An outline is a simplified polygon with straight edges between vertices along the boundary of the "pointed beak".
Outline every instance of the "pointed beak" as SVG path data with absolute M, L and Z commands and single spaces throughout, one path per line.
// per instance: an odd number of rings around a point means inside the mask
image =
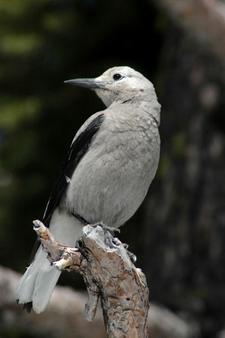
M 77 79 L 73 79 L 64 81 L 64 83 L 73 85 L 81 87 L 88 88 L 93 90 L 105 87 L 103 82 L 93 78 L 79 78 Z

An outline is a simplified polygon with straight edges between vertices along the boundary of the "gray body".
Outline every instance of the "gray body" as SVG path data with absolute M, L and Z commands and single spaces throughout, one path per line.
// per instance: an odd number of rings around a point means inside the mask
M 127 103 L 123 104 L 117 103 L 112 104 L 109 108 L 104 111 L 104 119 L 101 127 L 93 141 L 90 149 L 82 159 L 78 165 L 72 177 L 64 203 L 65 208 L 83 216 L 88 222 L 93 223 L 101 221 L 105 224 L 112 227 L 118 227 L 125 223 L 136 211 L 142 202 L 148 190 L 150 183 L 155 175 L 159 160 L 160 142 L 158 128 L 156 122 L 151 116 L 148 111 L 141 107 L 139 102 L 135 103 Z
M 89 223 L 103 222 L 106 226 L 118 227 L 124 224 L 136 211 L 142 202 L 155 175 L 158 166 L 160 150 L 160 140 L 158 128 L 160 121 L 160 108 L 153 85 L 143 75 L 128 67 L 115 67 L 108 70 L 99 77 L 94 79 L 78 79 L 67 81 L 73 84 L 93 89 L 106 105 L 106 109 L 91 116 L 80 129 L 75 136 L 71 146 L 75 145 L 80 136 L 87 134 L 87 129 L 91 122 L 95 121 L 97 116 L 102 116 L 102 120 L 82 154 L 78 159 L 73 171 L 69 177 L 65 175 L 66 184 L 62 194 L 57 195 L 56 203 L 51 198 L 46 210 L 50 219 L 49 223 L 50 229 L 56 239 L 66 245 L 72 246 L 80 236 L 83 223 L 80 218 L 84 219 Z M 22 304 L 30 303 L 36 313 L 41 313 L 47 305 L 60 274 L 58 270 L 50 265 L 41 247 L 37 251 L 34 261 L 27 269 L 21 280 L 17 290 L 18 302 Z M 78 214 L 81 218 L 74 217 Z

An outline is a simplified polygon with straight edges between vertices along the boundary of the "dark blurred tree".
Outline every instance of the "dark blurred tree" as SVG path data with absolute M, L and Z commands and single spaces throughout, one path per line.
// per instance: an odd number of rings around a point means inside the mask
M 170 19 L 164 42 L 160 70 L 163 89 L 161 100 L 163 109 L 161 130 L 162 142 L 161 168 L 159 174 L 160 182 L 152 200 L 147 204 L 145 222 L 145 247 L 151 247 L 151 255 L 145 258 L 145 263 L 152 280 L 152 290 L 158 300 L 164 301 L 175 310 L 182 310 L 184 314 L 194 316 L 200 324 L 202 337 L 214 337 L 224 326 L 224 311 L 225 291 L 224 286 L 225 272 L 224 268 L 225 264 L 224 246 L 225 240 L 224 228 L 225 224 L 225 123 L 224 112 L 225 106 L 224 45 L 220 46 L 225 29 L 225 6 L 219 1 L 190 0 L 183 2 L 162 0 L 157 3 L 161 4 Z M 155 225 L 150 227 L 150 221 Z

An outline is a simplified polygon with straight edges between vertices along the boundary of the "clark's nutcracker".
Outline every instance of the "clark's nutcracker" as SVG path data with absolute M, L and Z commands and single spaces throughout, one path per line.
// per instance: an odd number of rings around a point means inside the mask
M 160 106 L 152 83 L 141 74 L 128 66 L 110 68 L 100 76 L 93 79 L 73 79 L 65 82 L 94 90 L 104 103 L 107 108 L 90 116 L 77 132 L 70 147 L 60 176 L 50 197 L 44 214 L 43 221 L 50 229 L 55 238 L 62 243 L 72 247 L 81 234 L 82 225 L 100 222 L 110 227 L 120 227 L 134 214 L 142 202 L 155 175 L 159 163 L 160 145 L 159 127 L 160 121 Z M 40 246 L 34 259 L 22 277 L 17 290 L 18 303 L 23 304 L 28 309 L 32 308 L 36 313 L 40 313 L 46 308 L 54 288 L 60 275 L 60 271 L 50 265 L 42 248 Z

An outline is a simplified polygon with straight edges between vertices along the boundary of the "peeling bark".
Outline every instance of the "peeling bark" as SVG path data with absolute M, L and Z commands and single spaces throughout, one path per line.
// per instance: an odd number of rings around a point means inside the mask
M 116 238 L 102 225 L 88 225 L 83 228 L 83 234 L 79 242 L 79 248 L 70 248 L 62 245 L 55 241 L 48 229 L 39 221 L 34 221 L 34 229 L 39 237 L 44 248 L 48 255 L 49 260 L 60 270 L 73 270 L 82 274 L 87 287 L 89 298 L 86 308 L 86 315 L 87 319 L 91 320 L 95 317 L 98 301 L 100 299 L 103 312 L 104 321 L 108 337 L 113 338 L 147 338 L 147 321 L 149 305 L 149 293 L 145 277 L 141 270 L 135 267 L 130 257 L 132 257 L 123 244 Z

